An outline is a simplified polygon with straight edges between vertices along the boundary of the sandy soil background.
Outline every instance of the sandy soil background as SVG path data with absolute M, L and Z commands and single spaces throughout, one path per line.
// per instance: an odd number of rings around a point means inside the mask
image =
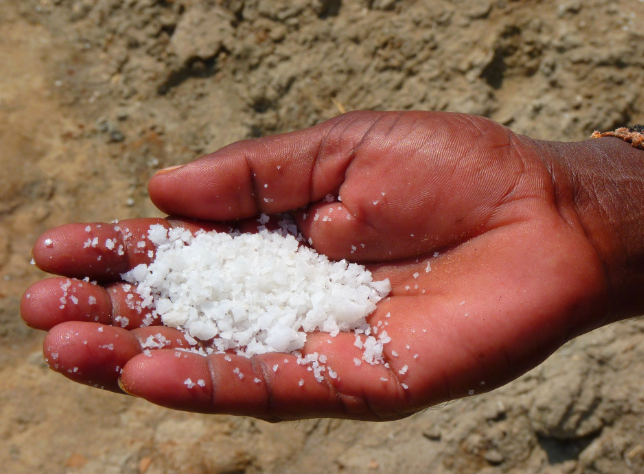
M 43 335 L 25 327 L 18 318 L 19 297 L 26 287 L 44 275 L 29 264 L 31 247 L 42 230 L 70 221 L 95 221 L 159 215 L 146 197 L 146 180 L 159 168 L 188 161 L 236 140 L 301 128 L 353 109 L 410 109 L 458 111 L 486 115 L 521 133 L 543 139 L 579 140 L 595 130 L 644 121 L 644 2 L 633 0 L 0 0 L 0 391 L 0 471 L 7 473 L 149 473 L 455 473 L 644 473 L 644 321 L 632 320 L 607 327 L 570 342 L 544 364 L 502 389 L 417 414 L 406 420 L 382 424 L 321 420 L 273 425 L 244 418 L 190 415 L 157 408 L 145 402 L 74 384 L 48 370 L 39 354 Z

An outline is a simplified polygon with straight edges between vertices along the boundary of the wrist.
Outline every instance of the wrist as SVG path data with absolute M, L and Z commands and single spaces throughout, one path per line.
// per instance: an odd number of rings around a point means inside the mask
M 547 142 L 537 142 L 544 152 L 544 158 L 553 178 L 560 207 L 571 210 L 603 264 L 609 289 L 609 322 L 634 316 L 644 313 L 644 152 L 618 139 L 604 138 L 575 143 Z

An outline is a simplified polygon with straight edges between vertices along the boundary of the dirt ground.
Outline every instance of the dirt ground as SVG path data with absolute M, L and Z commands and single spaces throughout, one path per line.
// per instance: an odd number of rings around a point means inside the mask
M 531 137 L 569 141 L 586 138 L 593 130 L 644 122 L 644 2 L 637 0 L 0 0 L 0 255 L 0 471 L 7 473 L 151 474 L 332 473 L 644 473 L 644 320 L 632 320 L 606 327 L 570 342 L 541 366 L 499 390 L 417 414 L 406 420 L 381 424 L 328 420 L 273 425 L 245 418 L 185 414 L 159 408 L 145 402 L 74 384 L 48 370 L 39 353 L 43 334 L 27 329 L 20 321 L 18 308 L 21 292 L 44 275 L 29 264 L 31 247 L 42 230 L 71 221 L 95 221 L 159 215 L 146 196 L 146 181 L 159 168 L 186 162 L 236 140 L 295 130 L 354 109 L 409 109 L 457 111 L 485 115 Z

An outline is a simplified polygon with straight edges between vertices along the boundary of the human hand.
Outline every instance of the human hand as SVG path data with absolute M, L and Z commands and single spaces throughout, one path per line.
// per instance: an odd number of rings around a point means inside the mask
M 75 281 L 63 291 L 67 278 L 53 278 L 36 283 L 23 296 L 21 312 L 28 325 L 49 331 L 43 347 L 50 366 L 74 381 L 120 392 L 119 383 L 129 393 L 166 407 L 197 412 L 248 415 L 272 421 L 324 416 L 371 420 L 397 419 L 443 401 L 492 390 L 536 366 L 567 340 L 632 312 L 632 308 L 617 308 L 620 295 L 610 271 L 622 272 L 607 228 L 594 220 L 593 204 L 579 203 L 580 187 L 587 175 L 573 171 L 567 153 L 594 153 L 606 143 L 623 153 L 632 153 L 612 141 L 593 144 L 546 144 L 515 135 L 506 128 L 483 118 L 456 114 L 359 112 L 343 115 L 312 128 L 288 134 L 237 143 L 180 168 L 159 173 L 150 181 L 150 198 L 164 212 L 184 219 L 138 219 L 99 226 L 76 223 L 50 230 L 37 241 L 33 256 L 41 269 L 71 278 L 91 277 L 102 285 Z M 319 383 L 293 356 L 275 353 L 246 358 L 233 355 L 230 363 L 221 355 L 203 356 L 171 350 L 184 342 L 178 330 L 156 326 L 140 328 L 143 316 L 126 305 L 126 293 L 118 275 L 147 260 L 151 242 L 143 250 L 124 240 L 123 234 L 144 235 L 151 224 L 225 230 L 236 220 L 241 230 L 251 230 L 259 213 L 274 214 L 293 210 L 294 220 L 315 249 L 333 259 L 346 259 L 367 265 L 377 281 L 388 277 L 394 290 L 369 318 L 371 326 L 386 322 L 391 342 L 384 346 L 389 367 L 353 363 L 362 356 L 353 334 L 341 333 L 331 341 L 325 333 L 310 334 L 303 353 L 322 352 L 339 378 Z M 143 355 L 141 343 L 159 332 L 172 344 Z M 123 255 L 105 248 L 107 238 L 123 246 Z M 83 247 L 89 236 L 98 238 L 98 247 Z M 204 386 L 186 387 L 185 379 L 202 380 Z M 127 317 L 126 329 L 121 327 L 113 321 L 116 316 Z M 321 202 L 328 193 L 341 198 L 341 202 Z M 238 366 L 247 377 L 240 380 L 232 369 Z M 60 304 L 74 295 L 79 304 Z

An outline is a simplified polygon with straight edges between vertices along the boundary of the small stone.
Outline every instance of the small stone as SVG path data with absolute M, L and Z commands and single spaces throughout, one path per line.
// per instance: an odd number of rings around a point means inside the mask
M 494 449 L 490 450 L 485 453 L 484 457 L 490 464 L 497 465 L 502 463 L 505 459 L 504 455 L 498 451 Z

